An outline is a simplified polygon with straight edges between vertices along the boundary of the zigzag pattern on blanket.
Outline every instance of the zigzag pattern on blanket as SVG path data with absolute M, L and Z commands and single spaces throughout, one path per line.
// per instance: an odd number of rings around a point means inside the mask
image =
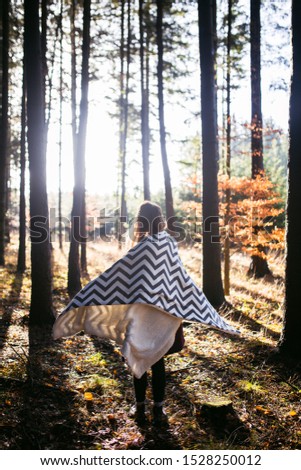
M 82 306 L 125 304 L 132 304 L 139 303 L 150 304 L 163 310 L 173 315 L 187 320 L 201 322 L 229 332 L 237 331 L 224 321 L 210 304 L 205 296 L 186 272 L 179 257 L 176 243 L 166 232 L 162 232 L 156 236 L 147 237 L 134 247 L 122 258 L 115 263 L 106 271 L 83 288 L 73 299 L 63 313 Z

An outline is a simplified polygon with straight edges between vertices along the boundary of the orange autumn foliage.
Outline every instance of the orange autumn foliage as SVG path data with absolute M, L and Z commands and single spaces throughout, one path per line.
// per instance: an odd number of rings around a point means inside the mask
M 266 249 L 280 250 L 284 248 L 284 236 L 285 232 L 284 228 L 277 226 L 277 217 L 285 211 L 281 205 L 282 201 L 276 191 L 273 183 L 264 175 L 258 175 L 255 179 L 234 177 L 230 178 L 222 174 L 219 179 L 220 209 L 221 220 L 220 221 L 221 231 L 225 236 L 229 236 L 231 242 L 237 246 L 243 251 L 253 256 L 266 257 Z M 226 190 L 230 190 L 230 201 L 227 218 L 229 223 L 225 224 L 227 209 L 227 204 L 225 200 Z
M 283 213 L 282 200 L 275 190 L 274 184 L 265 175 L 258 175 L 256 179 L 241 177 L 234 177 L 230 178 L 225 175 L 219 175 L 219 190 L 220 206 L 219 223 L 220 227 L 221 243 L 223 243 L 226 236 L 229 237 L 231 244 L 250 255 L 256 255 L 262 257 L 266 257 L 266 248 L 274 250 L 282 250 L 284 247 L 284 239 L 285 231 L 283 227 L 277 226 L 277 217 Z M 184 222 L 190 234 L 192 240 L 200 241 L 202 234 L 202 203 L 198 201 L 191 200 L 182 202 L 181 209 L 185 213 Z M 227 208 L 226 195 L 227 189 L 230 193 L 230 203 Z M 187 181 L 188 188 L 195 187 L 195 181 Z M 200 193 L 196 196 L 200 197 Z

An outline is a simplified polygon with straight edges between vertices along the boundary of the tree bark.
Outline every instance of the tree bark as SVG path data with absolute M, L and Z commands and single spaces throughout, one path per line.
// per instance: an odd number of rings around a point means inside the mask
M 41 54 L 41 39 L 39 27 L 39 0 L 25 0 L 25 31 L 24 36 L 25 58 L 25 69 L 27 96 L 28 142 L 30 181 L 30 209 L 31 257 L 31 278 L 32 284 L 30 314 L 30 324 L 37 324 L 52 323 L 54 319 L 52 307 L 52 287 L 50 239 L 47 192 L 46 187 L 46 158 L 45 135 L 45 116 L 43 78 Z
M 119 198 L 119 187 L 117 188 L 118 206 L 120 203 L 119 216 L 119 220 L 117 224 L 118 238 L 118 246 L 120 250 L 122 246 L 122 231 L 123 217 L 125 209 L 124 204 L 124 197 L 125 170 L 124 165 L 124 138 L 125 116 L 125 104 L 124 106 L 125 98 L 125 75 L 124 71 L 125 55 L 125 0 L 121 0 L 121 11 L 120 34 L 121 32 L 120 41 L 120 76 L 119 80 L 120 86 L 119 118 L 119 149 L 120 181 L 120 201 Z
M 58 185 L 58 217 L 59 225 L 58 229 L 59 239 L 59 246 L 62 251 L 63 245 L 63 239 L 62 216 L 62 139 L 63 117 L 63 23 L 63 0 L 61 0 L 59 22 L 60 39 L 59 43 L 60 47 L 60 54 L 59 65 L 60 69 L 59 78 L 59 133 L 59 161 L 58 168 L 59 172 Z
M 220 306 L 224 301 L 224 296 L 221 273 L 221 251 L 219 229 L 219 209 L 218 186 L 218 157 L 217 134 L 216 96 L 214 73 L 214 49 L 213 36 L 212 3 L 210 0 L 198 0 L 199 28 L 200 64 L 201 68 L 201 108 L 202 130 L 203 170 L 203 290 L 209 301 L 216 307 Z
M 290 122 L 289 127 L 290 141 L 288 167 L 288 192 L 286 216 L 286 256 L 285 279 L 285 296 L 284 323 L 280 342 L 279 344 L 280 350 L 283 354 L 287 354 L 297 359 L 301 358 L 300 340 L 301 324 L 301 318 L 299 306 L 300 298 L 301 258 L 300 231 L 301 195 L 300 187 L 301 175 L 301 161 L 300 157 L 301 147 L 301 110 L 300 106 L 301 98 L 301 31 L 300 27 L 301 7 L 301 3 L 297 0 L 293 0 L 292 5 L 292 28 L 293 66 L 291 84 L 290 109 Z
M 228 22 L 227 45 L 227 63 L 226 86 L 226 99 L 227 103 L 226 110 L 226 174 L 230 180 L 231 174 L 231 53 L 232 31 L 232 0 L 228 0 Z M 230 244 L 228 228 L 230 217 L 231 191 L 229 187 L 226 190 L 226 202 L 225 225 L 226 230 L 225 234 L 224 251 L 224 291 L 225 295 L 230 295 Z
M 81 282 L 79 258 L 79 224 L 78 217 L 76 217 L 76 209 L 79 203 L 76 189 L 77 177 L 77 116 L 76 95 L 77 91 L 76 70 L 76 31 L 75 26 L 76 8 L 76 4 L 75 0 L 72 0 L 70 8 L 70 26 L 71 48 L 71 107 L 72 123 L 73 157 L 74 180 L 73 197 L 73 204 L 71 216 L 70 241 L 68 264 L 68 291 L 70 298 L 79 291 L 81 287 Z
M 21 126 L 20 149 L 20 187 L 19 210 L 19 243 L 18 254 L 17 271 L 22 274 L 26 268 L 26 211 L 25 188 L 25 180 L 26 158 L 26 95 L 25 72 L 25 65 L 24 63 L 23 79 L 23 83 L 21 111 Z
M 0 130 L 0 265 L 5 265 L 5 247 L 6 225 L 6 219 L 7 185 L 6 187 L 7 173 L 8 147 L 8 82 L 9 42 L 9 1 L 3 1 L 1 4 L 1 41 L 1 69 L 2 73 L 1 80 L 1 91 Z
M 45 101 L 46 99 L 46 81 L 48 73 L 47 58 L 47 31 L 48 9 L 48 0 L 41 0 L 41 53 L 42 61 L 43 81 L 43 85 L 44 89 L 43 94 Z M 45 103 L 45 110 L 46 108 L 46 101 Z
M 86 211 L 85 182 L 85 159 L 86 137 L 88 114 L 88 100 L 89 78 L 90 41 L 91 11 L 91 0 L 84 0 L 84 17 L 83 24 L 82 69 L 81 94 L 80 113 L 78 144 L 80 154 L 80 158 L 82 162 L 83 170 L 81 188 L 81 215 L 80 220 L 81 238 L 81 257 L 80 261 L 81 265 L 81 269 L 83 272 L 87 272 L 87 244 L 86 246 L 87 238 Z
M 146 73 L 145 56 L 145 42 L 144 38 L 145 34 L 144 22 L 144 3 L 143 0 L 139 0 L 139 42 L 140 50 L 140 75 L 141 97 L 141 126 L 142 148 L 143 179 L 143 186 L 144 200 L 150 200 L 149 162 L 149 147 L 150 143 L 149 116 L 149 101 L 148 90 L 146 86 L 146 79 L 145 75 Z M 145 5 L 146 9 L 149 5 Z M 146 54 L 148 54 L 147 50 Z
M 131 53 L 130 49 L 131 45 L 131 7 L 130 0 L 127 1 L 127 42 L 125 48 L 125 0 L 123 0 L 121 5 L 122 9 L 121 14 L 121 33 L 120 56 L 121 71 L 120 74 L 120 151 L 121 173 L 121 190 L 120 211 L 119 236 L 119 248 L 122 248 L 122 237 L 125 231 L 124 227 L 124 223 L 127 219 L 126 188 L 126 165 L 127 147 L 128 125 L 128 118 L 129 104 L 128 100 L 129 92 L 130 64 L 130 57 Z M 125 61 L 126 63 L 126 70 L 125 67 Z
M 259 175 L 263 174 L 264 169 L 263 156 L 262 120 L 261 99 L 261 25 L 260 14 L 261 0 L 251 0 L 250 25 L 251 59 L 251 105 L 252 109 L 251 124 L 251 140 L 252 162 L 252 172 L 251 177 L 255 178 Z M 259 278 L 263 277 L 267 274 L 271 274 L 266 258 L 254 254 L 247 275 Z M 265 254 L 266 249 L 257 247 Z M 256 226 L 255 228 L 255 237 L 256 235 Z
M 85 232 L 82 233 L 84 220 L 83 222 L 83 209 L 85 205 L 85 156 L 86 134 L 88 114 L 88 98 L 89 76 L 90 33 L 91 5 L 91 0 L 84 0 L 83 28 L 82 62 L 81 85 L 81 97 L 80 108 L 79 127 L 76 139 L 76 146 L 74 156 L 74 179 L 73 204 L 71 218 L 71 235 L 68 265 L 68 292 L 71 297 L 75 295 L 81 288 L 79 256 L 79 244 L 85 242 Z
M 76 81 L 76 32 L 75 27 L 76 5 L 76 0 L 72 0 L 70 7 L 70 29 L 71 51 L 71 103 L 72 127 L 73 149 L 73 155 L 75 155 L 77 144 L 76 145 L 77 137 L 77 120 L 76 97 L 77 88 Z M 74 163 L 75 166 L 75 160 Z
M 251 56 L 251 104 L 252 108 L 251 125 L 251 138 L 252 160 L 252 178 L 254 178 L 264 170 L 263 161 L 262 121 L 261 98 L 261 31 L 260 8 L 261 0 L 251 0 L 251 12 L 250 16 L 251 20 L 250 24 Z
M 166 213 L 167 227 L 171 232 L 173 231 L 174 213 L 173 198 L 170 174 L 167 152 L 166 143 L 165 113 L 164 110 L 164 94 L 163 71 L 163 55 L 164 51 L 163 44 L 163 10 L 164 0 L 156 0 L 157 8 L 156 33 L 158 61 L 157 70 L 158 94 L 158 107 L 159 115 L 160 137 L 161 154 L 164 178 L 165 190 L 165 199 Z

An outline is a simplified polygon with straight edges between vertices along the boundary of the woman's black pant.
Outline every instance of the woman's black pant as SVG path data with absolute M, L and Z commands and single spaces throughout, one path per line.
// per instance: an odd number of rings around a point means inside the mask
M 163 357 L 151 367 L 152 373 L 152 381 L 151 379 L 152 387 L 153 399 L 156 404 L 164 400 L 166 383 L 165 370 L 164 358 Z M 140 379 L 134 377 L 134 386 L 136 402 L 141 402 L 145 401 L 147 385 L 148 381 L 147 372 L 145 372 Z

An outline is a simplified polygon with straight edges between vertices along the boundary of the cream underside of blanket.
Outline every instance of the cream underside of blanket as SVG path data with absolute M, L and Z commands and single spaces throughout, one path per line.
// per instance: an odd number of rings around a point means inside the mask
M 105 305 L 82 307 L 68 311 L 67 313 L 57 318 L 53 330 L 53 335 L 54 339 L 71 336 L 81 331 L 91 335 L 113 340 L 121 346 L 121 351 L 127 363 L 134 375 L 138 378 L 165 354 L 173 344 L 176 332 L 182 320 L 152 306 L 145 304 L 134 304 L 130 305 Z

